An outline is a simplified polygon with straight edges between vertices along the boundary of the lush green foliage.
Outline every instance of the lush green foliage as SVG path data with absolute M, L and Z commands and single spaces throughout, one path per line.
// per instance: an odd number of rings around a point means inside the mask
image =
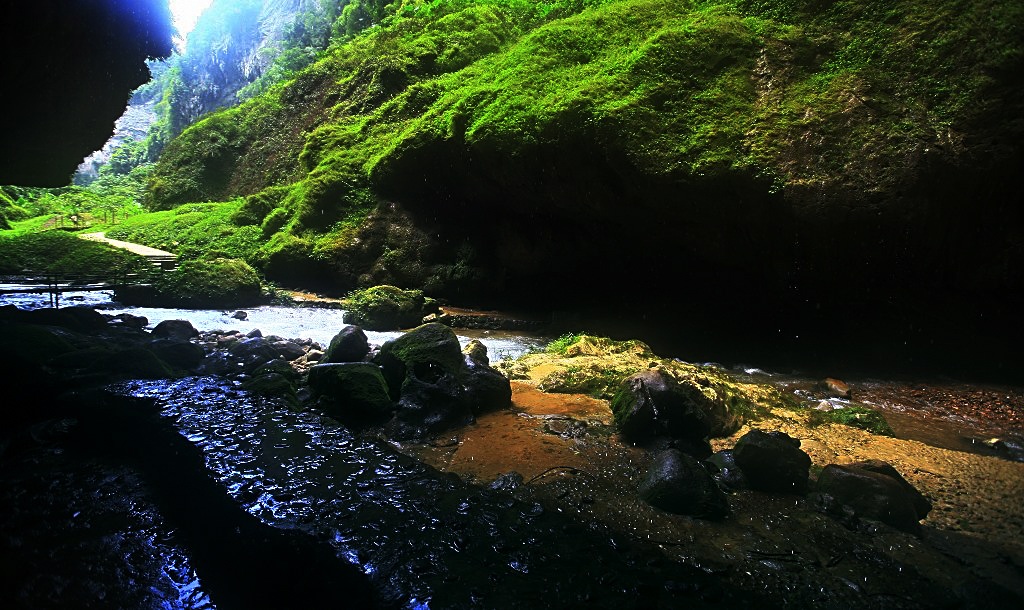
M 877 435 L 894 436 L 894 432 L 882 414 L 877 411 L 865 407 L 850 405 L 842 408 L 824 411 L 820 410 L 812 410 L 810 420 L 812 425 L 820 425 L 826 423 L 832 423 L 841 424 L 862 429 Z
M 409 328 L 420 325 L 427 314 L 437 312 L 436 302 L 425 296 L 421 290 L 404 290 L 395 286 L 381 285 L 350 292 L 342 302 L 346 312 L 345 321 L 372 330 L 389 330 L 401 328 Z
M 274 205 L 253 204 L 248 210 L 267 242 L 256 262 L 267 268 L 286 260 L 333 261 L 355 246 L 356 229 L 381 197 L 428 202 L 457 195 L 463 184 L 482 179 L 498 189 L 520 189 L 533 206 L 564 205 L 556 198 L 544 200 L 543 170 L 553 163 L 568 174 L 592 171 L 628 182 L 691 183 L 716 179 L 755 180 L 767 190 L 794 192 L 837 185 L 858 195 L 899 185 L 911 160 L 939 151 L 950 156 L 966 154 L 962 131 L 994 112 L 1017 116 L 1016 96 L 1006 90 L 1006 75 L 1018 73 L 1024 60 L 1024 7 L 1015 2 L 948 0 L 939 3 L 899 0 L 885 4 L 858 0 L 817 3 L 759 0 L 566 0 L 546 3 L 514 0 L 400 2 L 349 2 L 333 20 L 333 45 L 305 69 L 281 68 L 293 80 L 272 86 L 240 106 L 208 117 L 187 129 L 167 147 L 150 178 L 148 204 L 154 209 L 266 192 Z M 316 36 L 323 37 L 325 22 L 318 22 Z
M 114 248 L 104 244 L 79 238 L 63 231 L 48 231 L 44 232 L 0 237 L 0 273 L 16 275 L 24 272 L 101 275 L 113 276 L 129 273 L 152 273 L 152 265 L 144 258 L 121 249 Z
M 173 252 L 183 259 L 195 259 L 205 256 L 215 256 L 252 261 L 262 242 L 259 227 L 247 225 L 239 226 L 232 220 L 242 205 L 242 199 L 220 203 L 189 204 L 167 211 L 142 214 L 132 217 L 106 231 L 107 237 L 138 243 Z
M 564 355 L 568 347 L 576 343 L 582 336 L 581 334 L 573 333 L 568 333 L 560 336 L 549 343 L 545 348 L 546 352 L 555 354 Z
M 250 265 L 238 259 L 222 258 L 208 258 L 204 259 L 183 261 L 173 272 L 161 274 L 155 282 L 159 302 L 191 307 L 233 307 L 250 305 L 259 302 L 262 298 L 262 285 L 259 275 Z

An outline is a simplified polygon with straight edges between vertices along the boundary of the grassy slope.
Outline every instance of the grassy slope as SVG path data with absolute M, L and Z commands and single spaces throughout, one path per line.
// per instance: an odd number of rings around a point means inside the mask
M 538 167 L 530 159 L 558 160 L 584 147 L 633 184 L 638 180 L 700 183 L 717 179 L 749 179 L 796 202 L 818 205 L 826 198 L 854 206 L 880 205 L 889 193 L 906 185 L 926 160 L 951 164 L 996 153 L 1021 135 L 1020 88 L 1024 7 L 992 0 L 795 2 L 622 0 L 537 3 L 509 0 L 472 1 L 402 2 L 397 14 L 352 40 L 336 46 L 299 77 L 238 108 L 212 115 L 184 132 L 163 154 L 150 187 L 150 203 L 156 208 L 272 190 L 248 199 L 237 219 L 260 226 L 267 243 L 254 258 L 266 267 L 276 260 L 330 259 L 350 246 L 357 227 L 382 195 L 400 199 L 459 189 L 467 170 L 451 164 L 472 159 L 473 172 L 484 172 L 492 187 L 534 194 L 546 186 L 522 183 Z

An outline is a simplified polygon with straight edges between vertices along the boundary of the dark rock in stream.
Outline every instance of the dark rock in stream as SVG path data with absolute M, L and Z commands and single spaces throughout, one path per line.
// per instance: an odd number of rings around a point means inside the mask
M 394 404 L 389 395 L 387 386 L 379 366 L 372 363 L 353 362 L 317 364 L 309 369 L 308 383 L 318 406 L 325 413 L 346 425 L 358 428 L 368 425 L 381 424 L 388 420 L 394 412 Z
M 175 369 L 193 370 L 201 364 L 205 356 L 205 352 L 201 346 L 186 340 L 168 337 L 155 339 L 149 344 L 149 349 L 162 360 Z
M 803 494 L 807 488 L 811 458 L 799 448 L 801 442 L 781 432 L 766 432 L 759 430 L 752 430 L 738 440 L 733 450 L 735 461 L 742 471 L 751 488 L 759 491 Z
M 165 337 L 174 338 L 182 340 L 188 340 L 199 336 L 199 332 L 188 320 L 164 320 L 156 325 L 152 332 L 154 337 Z
M 674 449 L 668 449 L 657 453 L 639 489 L 639 496 L 653 506 L 672 513 L 692 516 L 707 519 L 721 519 L 729 513 L 728 501 L 716 482 L 700 463 L 690 455 Z
M 931 503 L 890 465 L 877 459 L 845 465 L 832 464 L 825 466 L 818 478 L 816 487 L 817 493 L 829 495 L 844 506 L 850 507 L 856 517 L 877 520 L 907 532 L 920 533 L 920 520 L 925 518 L 931 509 Z
M 472 422 L 476 414 L 510 406 L 512 392 L 508 379 L 487 365 L 463 354 L 457 336 L 450 328 L 438 323 L 430 323 L 418 327 L 383 345 L 374 361 L 381 367 L 391 398 L 397 402 L 397 410 L 387 429 L 389 436 L 396 439 L 424 438 L 445 429 Z
M 736 463 L 735 457 L 732 450 L 723 450 L 714 453 L 704 460 L 708 465 L 714 479 L 722 486 L 729 490 L 734 490 L 743 489 L 748 486 L 745 475 Z
M 322 359 L 326 363 L 357 362 L 363 361 L 370 352 L 370 348 L 366 334 L 359 326 L 348 325 L 336 334 L 332 339 Z

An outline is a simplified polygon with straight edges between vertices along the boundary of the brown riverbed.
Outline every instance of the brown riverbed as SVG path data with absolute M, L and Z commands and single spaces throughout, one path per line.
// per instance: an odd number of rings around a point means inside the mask
M 798 439 L 812 459 L 812 480 L 824 465 L 879 458 L 891 464 L 934 503 L 919 537 L 870 521 L 847 527 L 817 510 L 811 497 L 740 491 L 730 495 L 731 515 L 718 523 L 671 514 L 649 507 L 635 493 L 653 453 L 621 442 L 612 428 L 609 402 L 581 395 L 544 393 L 536 388 L 545 371 L 535 371 L 528 380 L 513 381 L 513 408 L 481 416 L 476 423 L 429 444 L 404 446 L 404 450 L 439 468 L 485 484 L 513 471 L 524 478 L 516 493 L 573 515 L 610 535 L 649 545 L 670 556 L 722 576 L 733 586 L 766 593 L 797 607 L 928 607 L 950 604 L 953 590 L 973 603 L 994 594 L 992 608 L 1002 607 L 1007 598 L 991 593 L 1000 590 L 1024 598 L 1024 463 L 1001 457 L 989 446 L 972 453 L 960 438 L 1022 437 L 1020 414 L 1024 412 L 1024 393 L 1021 389 L 940 383 L 850 381 L 854 401 L 880 409 L 889 419 L 898 437 L 880 436 L 839 424 L 809 425 L 807 411 L 775 410 L 770 417 L 748 424 L 731 437 L 712 440 L 715 450 L 730 448 L 749 429 L 781 430 Z M 814 380 L 777 380 L 779 387 L 791 392 L 813 387 Z

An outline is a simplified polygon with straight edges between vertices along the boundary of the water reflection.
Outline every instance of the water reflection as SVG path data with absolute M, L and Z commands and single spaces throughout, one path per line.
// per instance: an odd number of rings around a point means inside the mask
M 254 397 L 215 377 L 195 377 L 173 381 L 131 381 L 113 387 L 120 394 L 157 399 L 163 416 L 202 451 L 209 472 L 245 510 L 273 528 L 302 530 L 334 548 L 338 556 L 358 564 L 390 601 L 404 607 L 516 608 L 632 605 L 642 590 L 664 596 L 661 567 L 649 557 L 637 564 L 603 536 L 571 520 L 500 491 L 469 485 L 394 450 L 387 442 L 354 437 L 347 429 L 313 412 L 291 412 L 270 401 Z M 699 573 L 674 564 L 671 578 L 705 578 Z

